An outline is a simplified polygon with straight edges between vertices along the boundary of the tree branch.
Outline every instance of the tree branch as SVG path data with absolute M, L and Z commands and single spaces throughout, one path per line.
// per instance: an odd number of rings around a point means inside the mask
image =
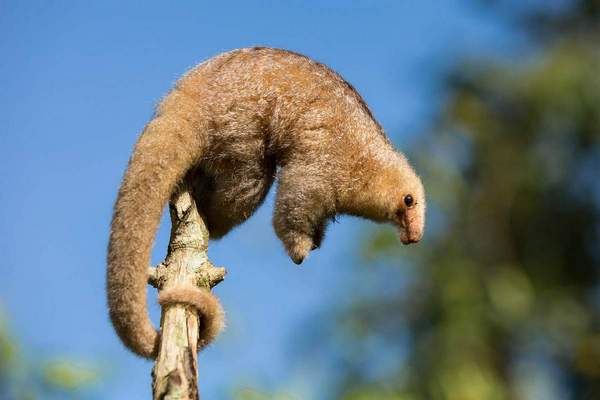
M 223 280 L 226 273 L 225 269 L 216 267 L 208 260 L 207 253 L 209 236 L 205 223 L 199 214 L 188 186 L 184 184 L 172 197 L 169 205 L 172 225 L 167 258 L 155 268 L 148 267 L 148 282 L 160 291 L 181 284 L 190 284 L 210 289 Z M 163 306 L 161 318 L 161 339 L 158 356 L 152 372 L 153 382 L 153 399 L 183 399 L 190 400 L 199 398 L 197 380 L 197 349 L 200 324 L 197 312 L 193 307 L 179 304 Z

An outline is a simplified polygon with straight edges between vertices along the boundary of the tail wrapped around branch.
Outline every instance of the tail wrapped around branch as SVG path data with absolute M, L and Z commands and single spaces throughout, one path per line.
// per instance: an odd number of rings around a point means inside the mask
M 123 180 L 114 208 L 108 254 L 107 292 L 110 317 L 118 335 L 126 346 L 135 353 L 143 357 L 152 358 L 156 356 L 158 345 L 158 334 L 148 316 L 146 291 L 147 279 L 146 275 L 155 234 L 165 205 L 179 182 L 183 179 L 189 169 L 197 163 L 206 145 L 206 130 L 193 125 L 187 115 L 176 112 L 160 114 L 146 126 L 136 145 Z M 223 315 L 217 300 L 208 292 L 189 288 L 180 293 L 172 291 L 162 296 L 163 303 L 178 301 L 195 306 L 202 316 L 205 311 L 202 307 L 212 307 L 211 315 L 218 317 Z
M 200 317 L 200 324 L 201 328 L 198 339 L 198 346 L 200 349 L 206 346 L 216 338 L 223 328 L 225 319 L 223 310 L 221 305 L 217 298 L 207 289 L 200 289 L 194 286 L 183 285 L 163 290 L 159 295 L 158 301 L 161 306 L 172 304 L 182 304 L 189 305 L 197 309 Z

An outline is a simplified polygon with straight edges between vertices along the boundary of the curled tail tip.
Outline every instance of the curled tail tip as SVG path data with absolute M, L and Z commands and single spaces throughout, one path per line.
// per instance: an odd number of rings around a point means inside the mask
M 214 341 L 225 327 L 225 318 L 223 309 L 217 297 L 212 294 L 209 290 L 189 285 L 179 285 L 164 290 L 159 294 L 158 301 L 161 306 L 169 304 L 185 304 L 194 307 L 198 312 L 200 319 L 200 329 L 198 341 L 199 349 L 202 349 Z

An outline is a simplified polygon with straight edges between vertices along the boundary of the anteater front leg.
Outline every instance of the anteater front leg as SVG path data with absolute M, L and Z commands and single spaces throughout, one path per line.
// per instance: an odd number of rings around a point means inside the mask
M 281 169 L 278 179 L 278 187 L 273 222 L 276 233 L 283 243 L 290 257 L 296 264 L 300 264 L 308 254 L 312 250 L 320 245 L 324 232 L 326 220 L 335 214 L 335 202 L 333 189 L 324 175 L 323 165 L 307 164 L 305 159 L 304 162 L 291 162 Z

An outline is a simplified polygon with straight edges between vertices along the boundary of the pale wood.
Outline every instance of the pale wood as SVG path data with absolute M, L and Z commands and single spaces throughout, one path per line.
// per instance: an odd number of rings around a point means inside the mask
M 209 234 L 205 224 L 197 209 L 188 187 L 184 185 L 172 196 L 169 206 L 172 226 L 167 256 L 164 262 L 154 268 L 148 267 L 148 282 L 160 291 L 178 284 L 191 284 L 209 289 L 223 280 L 225 275 L 225 269 L 214 267 L 208 259 L 207 254 Z M 161 339 L 158 356 L 152 372 L 153 382 L 153 399 L 176 400 L 188 400 L 199 399 L 197 376 L 198 367 L 197 350 L 200 323 L 196 310 L 192 307 L 176 304 L 163 306 L 161 318 Z

